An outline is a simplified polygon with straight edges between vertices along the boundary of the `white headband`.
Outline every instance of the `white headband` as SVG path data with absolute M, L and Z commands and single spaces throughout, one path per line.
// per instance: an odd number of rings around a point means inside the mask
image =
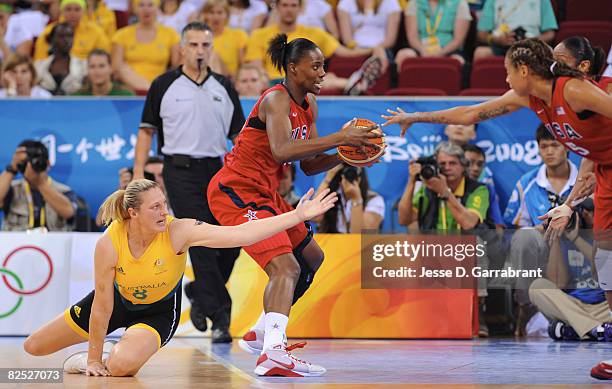
M 554 61 L 551 65 L 549 69 L 550 69 L 550 72 L 554 74 L 554 69 L 557 64 L 557 61 Z

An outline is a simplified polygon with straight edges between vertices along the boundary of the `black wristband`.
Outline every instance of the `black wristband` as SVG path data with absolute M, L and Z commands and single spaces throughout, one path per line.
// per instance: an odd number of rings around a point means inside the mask
M 13 175 L 17 175 L 19 173 L 18 170 L 13 168 L 11 164 L 9 164 L 5 167 L 5 171 L 6 171 L 13 174 Z

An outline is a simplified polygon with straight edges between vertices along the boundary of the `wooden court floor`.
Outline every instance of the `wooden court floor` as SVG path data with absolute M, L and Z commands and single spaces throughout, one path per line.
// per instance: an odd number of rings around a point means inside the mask
M 175 338 L 148 362 L 135 377 L 126 378 L 104 377 L 88 377 L 81 375 L 64 375 L 64 384 L 0 384 L 0 388 L 58 387 L 95 389 L 100 388 L 169 388 L 173 389 L 192 388 L 204 389 L 243 388 L 299 389 L 344 388 L 351 389 L 412 387 L 419 388 L 612 388 L 612 382 L 598 381 L 588 377 L 589 368 L 600 359 L 612 357 L 612 344 L 604 343 L 533 341 L 518 341 L 511 339 L 461 341 L 439 340 L 390 341 L 350 340 L 312 340 L 296 356 L 322 364 L 329 370 L 323 377 L 301 378 L 260 378 L 252 373 L 257 358 L 240 350 L 235 340 L 233 345 L 211 345 L 209 339 L 193 338 Z M 0 367 L 31 368 L 61 367 L 63 359 L 74 352 L 86 349 L 84 344 L 45 357 L 33 357 L 26 354 L 21 347 L 24 337 L 0 337 Z

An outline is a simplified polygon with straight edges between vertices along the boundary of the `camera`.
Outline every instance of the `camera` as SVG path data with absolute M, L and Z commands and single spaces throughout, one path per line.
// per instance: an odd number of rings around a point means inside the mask
M 23 174 L 25 172 L 28 161 L 31 165 L 33 170 L 37 173 L 43 172 L 47 169 L 48 163 L 48 154 L 45 148 L 39 147 L 34 147 L 30 146 L 26 148 L 27 158 L 23 161 L 17 165 L 18 170 Z
M 341 176 L 345 178 L 347 181 L 351 183 L 355 181 L 359 178 L 359 173 L 358 168 L 351 166 L 345 166 L 341 171 Z
M 416 164 L 417 163 L 421 165 L 421 173 L 417 176 L 417 180 L 427 180 L 437 176 L 440 174 L 440 170 L 436 160 L 432 155 L 427 157 L 421 157 L 416 160 Z
M 512 31 L 514 32 L 516 41 L 524 40 L 526 37 L 526 31 L 523 27 L 519 26 L 514 30 Z

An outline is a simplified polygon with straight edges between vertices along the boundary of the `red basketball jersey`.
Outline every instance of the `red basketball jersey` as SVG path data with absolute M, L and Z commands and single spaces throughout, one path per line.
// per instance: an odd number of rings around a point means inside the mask
M 280 91 L 289 95 L 290 101 L 290 108 L 289 117 L 291 124 L 291 137 L 295 140 L 309 139 L 313 118 L 311 109 L 307 99 L 302 107 L 292 99 L 284 85 L 280 84 L 265 91 L 254 106 L 231 152 L 225 158 L 225 167 L 236 173 L 254 181 L 254 183 L 265 186 L 274 190 L 278 188 L 282 165 L 273 158 L 266 129 L 266 124 L 259 119 L 258 115 L 260 103 L 266 95 L 273 91 Z
M 530 108 L 534 111 L 547 128 L 557 140 L 570 150 L 597 163 L 607 165 L 612 164 L 612 119 L 590 111 L 584 111 L 579 114 L 573 111 L 564 99 L 563 92 L 566 83 L 571 77 L 559 77 L 553 84 L 553 93 L 550 107 L 542 100 L 533 96 L 529 97 Z

